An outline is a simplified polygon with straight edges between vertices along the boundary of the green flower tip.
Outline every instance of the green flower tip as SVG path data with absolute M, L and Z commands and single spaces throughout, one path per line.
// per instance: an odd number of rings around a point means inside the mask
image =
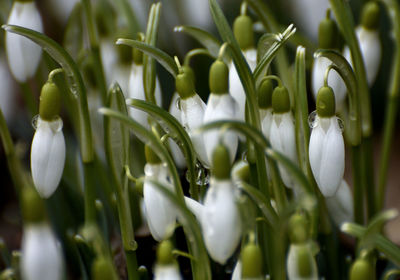
M 230 178 L 230 174 L 231 168 L 229 151 L 228 150 L 223 144 L 218 144 L 220 145 L 217 145 L 213 152 L 212 159 L 212 173 L 215 178 L 220 179 L 226 179 Z
M 332 49 L 336 48 L 338 40 L 339 40 L 339 34 L 337 26 L 335 22 L 335 21 L 328 17 L 327 17 L 320 22 L 318 32 L 319 48 L 326 49 Z
M 375 279 L 374 274 L 373 267 L 367 260 L 363 258 L 358 258 L 353 264 L 350 270 L 350 274 L 349 279 L 352 280 L 370 280 Z
M 195 93 L 194 76 L 193 71 L 185 71 L 182 67 L 182 72 L 177 75 L 175 82 L 176 90 L 182 99 L 186 99 L 191 97 L 195 95 Z
M 39 113 L 40 116 L 42 120 L 50 121 L 54 120 L 58 115 L 60 110 L 60 95 L 59 90 L 55 83 L 51 81 L 47 81 L 43 86 L 41 92 L 40 98 Z
M 289 236 L 291 243 L 298 244 L 306 242 L 309 238 L 309 229 L 308 222 L 305 216 L 301 214 L 297 213 L 293 215 L 292 215 L 289 221 L 288 226 L 288 230 Z
M 182 68 L 182 72 L 187 74 L 193 81 L 194 84 L 195 82 L 195 75 L 193 69 L 188 65 L 183 65 Z
M 218 94 L 223 94 L 228 93 L 229 85 L 229 70 L 226 64 L 221 60 L 216 60 L 211 66 L 209 74 L 209 84 L 211 93 Z
M 273 90 L 272 97 L 272 105 L 274 113 L 285 113 L 290 111 L 290 102 L 288 90 L 283 86 L 278 86 Z
M 173 248 L 173 244 L 168 240 L 163 240 L 159 245 L 157 249 L 157 262 L 162 265 L 165 265 L 170 264 L 174 262 L 174 258 L 172 252 Z
M 237 41 L 239 45 L 242 50 L 246 50 L 253 47 L 254 45 L 253 20 L 249 16 L 245 15 L 239 15 L 235 20 L 233 24 L 233 30 L 235 38 Z
M 323 117 L 330 117 L 334 116 L 336 111 L 335 104 L 335 99 L 334 95 L 333 90 L 330 86 L 324 86 L 319 89 L 317 96 L 317 100 L 316 104 L 317 108 L 317 112 L 318 116 Z
M 107 37 L 111 35 L 114 29 L 116 21 L 116 14 L 114 9 L 112 5 L 107 1 L 96 1 L 98 2 L 95 6 L 95 10 L 94 14 L 95 16 L 95 20 L 99 34 L 102 37 Z
M 375 1 L 369 1 L 363 6 L 361 18 L 361 23 L 363 27 L 367 29 L 374 30 L 378 29 L 379 25 L 380 8 L 379 7 L 378 3 Z
M 269 78 L 268 80 L 264 80 L 261 84 L 258 89 L 258 102 L 259 108 L 266 109 L 270 108 L 272 105 L 273 84 L 273 83 Z
M 309 248 L 305 243 L 303 246 L 299 246 L 297 250 L 297 256 L 298 260 L 297 265 L 297 269 L 299 276 L 303 278 L 301 279 L 306 279 L 312 276 L 313 274 L 313 269 L 312 256 Z
M 161 160 L 157 155 L 151 148 L 149 145 L 145 145 L 145 156 L 147 163 L 153 164 L 157 164 L 161 163 Z
M 118 278 L 115 271 L 114 267 L 111 261 L 111 260 L 108 259 L 102 256 L 98 256 L 92 265 L 92 279 L 97 280 L 117 280 Z
M 44 203 L 42 199 L 34 188 L 30 187 L 26 187 L 23 189 L 22 196 L 22 214 L 23 218 L 26 223 L 39 223 L 44 221 L 46 216 L 46 212 Z
M 244 248 L 241 254 L 242 268 L 242 278 L 245 279 L 255 279 L 261 277 L 262 277 L 262 266 L 263 268 L 262 259 L 262 254 L 260 249 L 256 244 L 250 243 L 244 247 Z
M 132 52 L 133 54 L 133 60 L 136 65 L 142 65 L 143 63 L 143 54 L 139 49 L 135 48 L 134 48 Z
M 120 44 L 116 45 L 115 46 L 117 51 L 118 57 L 119 62 L 125 65 L 131 65 L 133 58 L 133 52 L 131 47 L 126 45 Z M 124 38 L 131 39 L 129 31 L 126 29 L 122 29 L 117 35 L 115 39 L 122 38 Z

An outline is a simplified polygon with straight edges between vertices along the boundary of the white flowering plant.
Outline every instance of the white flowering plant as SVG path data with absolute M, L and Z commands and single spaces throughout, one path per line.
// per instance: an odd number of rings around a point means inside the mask
M 229 5 L 216 0 L 168 1 L 141 6 L 137 1 L 121 0 L 71 1 L 58 12 L 64 41 L 45 35 L 47 2 L 28 0 L 3 0 L 0 4 L 0 16 L 5 40 L 0 42 L 13 77 L 21 87 L 23 105 L 18 118 L 9 116 L 13 91 L 8 70 L 2 70 L 6 60 L 0 56 L 3 89 L 0 107 L 0 137 L 11 183 L 6 188 L 13 186 L 21 211 L 22 238 L 14 245 L 0 238 L 0 279 L 130 279 L 236 279 L 392 279 L 400 274 L 400 248 L 385 232 L 385 223 L 398 215 L 397 210 L 385 208 L 389 160 L 393 145 L 400 90 L 400 4 L 397 0 L 325 1 L 327 10 L 314 11 L 309 17 L 319 16 L 318 45 L 306 36 L 307 31 L 290 24 L 286 28 L 274 11 L 279 9 L 279 1 L 246 0 L 231 2 L 238 14 L 223 12 Z M 381 61 L 390 55 L 391 65 L 384 82 L 389 83 L 379 171 L 374 171 L 371 92 L 380 70 Z M 31 116 L 33 127 L 29 157 L 27 163 L 20 145 L 29 142 L 17 128 Z M 391 53 L 383 52 L 380 35 L 390 33 L 381 27 L 382 17 L 389 25 L 394 47 Z M 200 27 L 181 25 L 180 19 Z M 149 9 L 147 21 L 142 15 Z M 361 7 L 353 11 L 350 4 Z

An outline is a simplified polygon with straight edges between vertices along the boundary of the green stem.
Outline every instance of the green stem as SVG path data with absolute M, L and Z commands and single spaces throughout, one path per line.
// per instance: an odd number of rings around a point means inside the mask
M 363 180 L 362 179 L 362 152 L 361 145 L 352 147 L 352 157 L 353 187 L 354 211 L 355 222 L 359 224 L 363 224 L 364 220 L 364 190 L 362 184 Z
M 103 70 L 103 66 L 100 55 L 99 42 L 98 34 L 96 28 L 91 5 L 90 0 L 82 0 L 83 5 L 86 18 L 86 24 L 89 38 L 90 48 L 93 58 L 94 67 L 93 67 L 95 74 L 98 88 L 101 94 L 102 104 L 105 104 L 107 99 L 107 87 Z
M 83 163 L 84 173 L 84 194 L 85 216 L 85 224 L 87 225 L 92 224 L 96 224 L 96 210 L 95 203 L 96 191 L 96 187 L 93 181 L 93 179 L 97 176 L 94 162 L 92 161 L 93 162 L 89 162 Z
M 384 126 L 382 155 L 380 161 L 380 165 L 378 179 L 378 193 L 376 198 L 377 210 L 382 210 L 384 203 L 386 186 L 389 160 L 390 156 L 394 129 L 395 129 L 396 117 L 398 109 L 399 96 L 400 92 L 400 15 L 400 4 L 396 1 L 388 0 L 384 0 L 384 2 L 387 7 L 388 14 L 391 16 L 392 26 L 394 30 L 395 44 L 394 67 L 391 73 L 391 83 L 389 89 L 389 97 L 386 106 L 386 111 Z
M 372 153 L 373 146 L 371 137 L 364 137 L 362 144 L 362 150 L 363 150 L 362 154 L 363 158 L 362 162 L 363 166 L 362 170 L 363 172 L 362 179 L 363 177 L 363 184 L 365 187 L 365 191 L 367 206 L 367 223 L 376 213 L 376 208 L 375 195 L 374 174 L 373 162 Z
M 20 83 L 21 88 L 24 102 L 29 112 L 31 117 L 33 117 L 38 114 L 38 102 L 35 100 L 34 95 L 28 83 L 24 82 L 25 83 Z

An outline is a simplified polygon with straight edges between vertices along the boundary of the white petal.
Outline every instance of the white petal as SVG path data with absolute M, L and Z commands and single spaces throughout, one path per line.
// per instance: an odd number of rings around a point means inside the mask
M 11 71 L 16 80 L 20 82 L 24 82 L 35 74 L 38 65 L 41 57 L 41 48 L 30 40 L 19 35 L 6 32 L 6 45 L 7 55 Z M 34 2 L 24 2 L 14 1 L 14 2 L 7 24 L 17 25 L 34 30 L 39 32 L 43 32 L 42 20 Z
M 182 169 L 186 167 L 186 161 L 182 152 L 178 145 L 177 145 L 175 141 L 170 138 L 169 141 L 170 150 L 174 160 L 177 166 Z M 176 91 L 172 98 L 171 103 L 169 109 L 169 113 L 173 116 L 182 124 L 181 117 L 181 112 L 178 108 L 177 103 L 179 96 Z
M 117 60 L 117 55 L 114 43 L 112 40 L 102 38 L 100 42 L 100 50 L 101 60 L 103 65 L 103 69 L 105 76 L 107 85 L 111 84 L 114 71 L 115 71 L 115 67 Z
M 234 120 L 236 117 L 237 108 L 237 104 L 233 98 L 228 94 L 219 95 L 211 93 L 209 97 L 207 105 L 204 116 L 204 124 L 210 123 L 214 121 L 221 120 Z M 216 130 L 204 132 L 204 138 L 207 156 L 210 163 L 211 162 L 214 149 L 218 145 L 220 136 L 220 131 Z M 231 163 L 234 161 L 238 145 L 238 137 L 236 133 L 232 131 L 226 131 L 223 136 L 223 141 L 224 145 L 228 148 L 230 156 Z
M 319 57 L 314 60 L 312 71 L 312 88 L 315 101 L 319 90 L 324 84 L 324 76 L 327 68 L 332 62 L 327 58 L 323 57 Z M 344 105 L 346 94 L 346 87 L 343 80 L 340 76 L 335 70 L 330 70 L 328 78 L 328 84 L 333 90 L 335 96 L 335 100 L 337 108 L 338 109 Z
M 31 153 L 31 170 L 34 184 L 41 197 L 46 198 L 50 197 L 56 189 L 60 181 L 63 171 L 65 160 L 65 143 L 62 131 L 62 122 L 60 128 L 58 123 L 43 121 L 39 117 L 36 131 L 32 142 Z
M 306 244 L 291 244 L 289 248 L 289 252 L 287 258 L 287 265 L 288 279 L 291 280 L 316 280 L 318 279 L 318 275 L 316 263 L 311 253 L 311 249 L 309 243 L 304 243 Z M 302 277 L 299 275 L 298 266 L 299 265 L 298 252 L 301 249 L 305 247 L 305 246 L 308 247 L 309 253 L 310 251 L 309 258 L 309 262 L 312 267 L 311 268 L 311 273 L 312 275 L 308 277 Z
M 206 109 L 206 105 L 202 99 L 197 94 L 192 97 L 185 99 L 181 99 L 180 103 L 181 107 L 181 118 L 183 126 L 185 127 L 192 141 L 195 150 L 200 161 L 206 166 L 210 165 L 206 152 L 205 144 L 203 135 L 194 133 L 195 129 L 199 127 L 203 124 L 204 114 Z
M 241 221 L 235 199 L 233 183 L 229 180 L 222 181 L 212 180 L 204 201 L 204 209 L 201 221 L 203 235 L 206 247 L 212 259 L 221 264 L 225 264 L 227 260 L 234 252 L 240 240 L 241 232 Z
M 210 30 L 212 21 L 211 14 L 209 8 L 208 1 L 204 0 L 184 0 L 178 2 L 183 9 L 182 15 L 184 19 L 186 25 L 187 24 L 204 28 L 207 30 Z
M 270 138 L 270 133 L 272 121 L 272 109 L 270 108 L 268 109 L 260 109 L 260 114 L 262 130 L 264 136 L 268 139 Z
M 128 96 L 129 92 L 129 83 L 131 71 L 131 66 L 118 63 L 117 65 L 116 63 L 114 70 L 111 74 L 112 76 L 111 80 L 112 82 L 116 81 L 119 85 L 124 95 L 124 96 Z
M 231 280 L 242 280 L 242 264 L 240 260 L 238 260 L 233 271 L 232 275 Z
M 320 184 L 319 185 L 321 191 L 324 196 L 333 196 L 336 192 L 343 177 L 344 171 L 344 142 L 343 138 L 342 133 L 338 125 L 336 117 L 331 117 L 331 124 L 325 138 L 322 150 L 319 179 Z
M 346 182 L 343 179 L 335 195 L 331 197 L 326 198 L 326 202 L 328 210 L 334 221 L 338 227 L 345 222 L 353 222 L 354 218 L 353 209 L 353 197 L 350 189 Z
M 188 208 L 196 217 L 200 220 L 203 214 L 204 208 L 204 206 L 195 200 L 185 196 L 184 199 L 185 199 L 185 203 Z
M 130 76 L 129 81 L 129 90 L 128 97 L 142 100 L 146 100 L 143 82 L 143 65 L 137 65 L 133 64 L 132 67 Z M 128 111 L 130 116 L 139 123 L 143 126 L 148 129 L 150 128 L 148 121 L 148 114 L 141 110 L 129 107 Z M 161 106 L 162 101 L 161 96 L 161 91 L 158 79 L 156 79 L 156 83 L 155 94 L 156 102 L 158 106 Z
M 182 278 L 180 274 L 179 269 L 177 266 L 178 265 L 171 264 L 169 265 L 156 265 L 155 267 L 155 271 L 154 280 L 181 280 Z
M 177 215 L 177 211 L 173 204 L 169 200 L 160 190 L 147 179 L 151 178 L 160 182 L 168 186 L 171 191 L 175 191 L 173 185 L 168 182 L 168 174 L 167 167 L 161 164 L 156 165 L 146 164 L 145 169 L 145 173 L 146 175 L 143 188 L 143 197 L 147 216 L 147 220 L 151 234 L 156 241 L 161 241 L 170 237 L 173 233 L 174 228 Z
M 317 126 L 313 128 L 311 133 L 309 147 L 309 160 L 312 171 L 315 179 L 318 185 L 320 185 L 319 178 L 321 163 L 322 153 L 322 149 L 325 137 L 325 133 L 321 125 L 317 123 Z M 316 121 L 319 122 L 318 118 Z
M 25 228 L 22 241 L 21 270 L 23 279 L 28 280 L 54 280 L 63 279 L 63 259 L 61 250 L 57 244 L 57 240 L 54 234 L 48 225 L 44 224 L 35 225 L 29 225 Z

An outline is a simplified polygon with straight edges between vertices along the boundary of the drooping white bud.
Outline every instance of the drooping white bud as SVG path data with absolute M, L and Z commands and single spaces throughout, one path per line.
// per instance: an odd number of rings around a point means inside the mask
M 154 280 L 181 280 L 182 278 L 180 273 L 179 268 L 176 264 L 172 263 L 173 264 L 163 265 L 156 265 L 154 271 Z
M 183 154 L 181 150 L 174 140 L 170 139 L 169 140 L 169 145 L 171 153 L 175 162 L 178 167 L 182 169 L 186 167 L 186 161 Z M 174 117 L 182 124 L 181 117 L 181 111 L 179 110 L 177 102 L 178 102 L 179 95 L 175 92 L 172 98 L 171 103 L 169 109 L 169 113 Z
M 356 30 L 356 35 L 360 46 L 360 50 L 362 55 L 366 71 L 367 79 L 369 86 L 371 86 L 375 80 L 378 72 L 381 58 L 381 45 L 378 30 L 371 30 L 367 29 L 362 26 L 358 26 Z M 343 52 L 344 57 L 348 60 L 351 65 L 353 65 L 349 48 L 346 46 Z
M 36 131 L 32 141 L 31 152 L 31 170 L 34 184 L 41 197 L 46 198 L 50 197 L 54 192 L 56 190 L 62 176 L 65 160 L 65 150 L 66 152 L 64 136 L 62 130 L 63 124 L 61 119 L 59 118 L 53 121 L 46 121 L 38 117 L 36 125 Z
M 34 75 L 38 66 L 41 56 L 41 48 L 30 40 L 19 35 L 8 32 L 6 32 L 6 46 L 7 56 L 11 71 L 16 80 L 20 82 L 25 82 Z M 14 1 L 7 23 L 11 25 L 16 25 L 35 30 L 39 32 L 43 32 L 43 27 L 41 18 L 34 1 L 26 2 Z
M 63 260 L 61 248 L 58 246 L 56 237 L 49 226 L 45 223 L 38 224 L 30 224 L 25 227 L 23 235 L 22 244 L 21 267 L 22 278 L 26 280 L 54 280 L 63 279 Z
M 143 82 L 143 65 L 139 65 L 133 64 L 131 70 L 129 81 L 129 86 L 128 97 L 131 98 L 143 100 L 146 100 L 145 96 L 145 92 Z M 130 107 L 128 110 L 129 115 L 143 126 L 149 128 L 148 118 L 148 114 L 141 110 Z M 160 85 L 157 78 L 156 80 L 155 93 L 155 97 L 157 105 L 161 106 L 162 101 Z
M 349 187 L 345 180 L 342 180 L 340 185 L 336 193 L 333 197 L 327 197 L 326 202 L 328 210 L 336 225 L 339 227 L 345 222 L 353 222 L 354 218 L 353 201 L 353 196 Z
M 288 280 L 318 280 L 318 272 L 316 263 L 311 250 L 310 242 L 305 242 L 307 243 L 291 244 L 289 248 L 289 252 L 287 258 L 287 264 Z
M 280 114 L 274 113 L 270 133 L 270 140 L 272 148 L 282 153 L 287 157 L 294 163 L 297 164 L 297 156 L 296 147 L 295 132 L 294 121 L 291 112 L 288 112 Z M 293 179 L 291 176 L 282 165 L 278 164 L 279 169 L 283 182 L 286 187 L 292 188 L 295 184 Z
M 236 101 L 228 94 L 217 94 L 211 93 L 209 97 L 207 105 L 204 116 L 204 124 L 210 123 L 219 120 L 232 120 L 236 119 L 238 108 Z M 208 159 L 211 163 L 213 153 L 215 148 L 219 144 L 220 136 L 220 131 L 216 130 L 204 132 L 204 140 L 206 144 L 206 151 Z M 236 133 L 232 131 L 228 131 L 223 134 L 222 140 L 223 144 L 227 147 L 229 151 L 230 159 L 231 163 L 234 161 L 237 150 L 238 144 L 238 137 Z
M 169 200 L 149 179 L 155 180 L 169 187 L 169 191 L 174 191 L 173 185 L 169 182 L 167 166 L 161 163 L 155 164 L 147 163 L 145 166 L 145 179 L 143 187 L 143 196 L 149 228 L 152 235 L 155 240 L 160 241 L 169 238 L 173 233 L 177 216 L 177 211 L 174 205 Z
M 229 68 L 229 91 L 230 93 L 237 103 L 239 107 L 239 110 L 237 115 L 240 120 L 245 121 L 245 112 L 246 96 L 241 82 L 235 66 L 232 61 Z M 253 72 L 257 64 L 257 51 L 253 48 L 251 48 L 242 52 L 251 70 Z
M 202 211 L 201 226 L 206 247 L 212 259 L 221 264 L 225 264 L 229 257 L 231 257 L 235 250 L 240 240 L 241 234 L 241 224 L 240 215 L 236 203 L 236 197 L 234 193 L 234 187 L 233 183 L 230 179 L 224 180 L 218 180 L 214 178 L 211 178 L 210 185 L 204 200 L 204 210 Z
M 309 148 L 309 153 L 310 165 L 315 179 L 323 195 L 327 197 L 334 196 L 342 180 L 344 172 L 344 164 L 345 166 L 344 157 L 345 153 L 344 148 L 344 142 L 341 129 L 339 128 L 338 117 L 334 116 L 327 118 L 316 116 L 316 119 L 313 125 L 314 127 L 311 133 Z

